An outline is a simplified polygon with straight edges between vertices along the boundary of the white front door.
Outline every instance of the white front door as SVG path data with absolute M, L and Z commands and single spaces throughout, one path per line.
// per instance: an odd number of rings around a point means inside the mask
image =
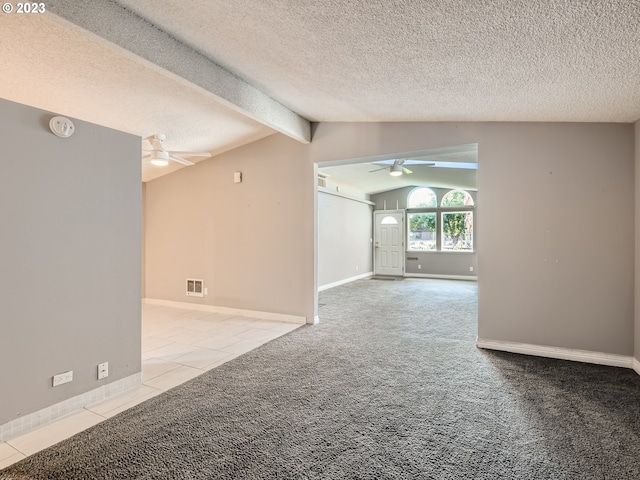
M 404 272 L 404 212 L 395 211 L 391 212 L 378 211 L 374 213 L 374 223 L 375 227 L 374 238 L 374 274 L 379 275 L 384 275 L 403 276 Z

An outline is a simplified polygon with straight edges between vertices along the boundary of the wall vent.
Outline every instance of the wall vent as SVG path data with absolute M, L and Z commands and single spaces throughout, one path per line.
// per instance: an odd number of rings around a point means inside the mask
M 319 188 L 320 187 L 325 187 L 326 189 L 327 183 L 327 178 L 330 175 L 319 172 L 318 173 L 317 180 Z
M 186 278 L 186 296 L 204 297 L 203 279 L 192 279 Z

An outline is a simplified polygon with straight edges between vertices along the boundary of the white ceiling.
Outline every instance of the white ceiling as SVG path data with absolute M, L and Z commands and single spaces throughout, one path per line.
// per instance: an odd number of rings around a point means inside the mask
M 0 97 L 140 135 L 166 133 L 168 149 L 211 151 L 214 155 L 279 131 L 302 142 L 309 141 L 309 121 L 572 121 L 633 122 L 640 119 L 640 3 L 636 0 L 583 1 L 477 0 L 388 1 L 318 0 L 309 3 L 296 0 L 135 0 L 78 2 L 74 0 L 46 1 L 47 14 L 1 14 Z M 143 179 L 149 180 L 181 166 L 161 169 L 144 164 Z

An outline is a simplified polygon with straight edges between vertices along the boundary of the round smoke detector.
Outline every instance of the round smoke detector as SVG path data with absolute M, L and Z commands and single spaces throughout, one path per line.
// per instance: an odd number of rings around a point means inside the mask
M 60 137 L 65 138 L 70 137 L 73 133 L 75 128 L 73 122 L 69 119 L 65 117 L 61 116 L 56 116 L 50 119 L 49 125 L 52 132 L 56 135 Z

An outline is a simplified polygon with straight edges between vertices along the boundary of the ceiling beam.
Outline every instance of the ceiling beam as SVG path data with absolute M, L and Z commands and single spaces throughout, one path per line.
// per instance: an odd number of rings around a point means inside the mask
M 266 94 L 227 70 L 189 46 L 156 27 L 141 17 L 111 0 L 95 0 L 79 2 L 75 0 L 49 0 L 46 6 L 49 13 L 69 23 L 72 28 L 79 28 L 92 33 L 140 59 L 150 63 L 152 68 L 161 68 L 164 74 L 168 73 L 178 81 L 196 85 L 215 97 L 224 105 L 294 139 L 303 143 L 309 143 L 311 138 L 309 121 L 279 103 Z

